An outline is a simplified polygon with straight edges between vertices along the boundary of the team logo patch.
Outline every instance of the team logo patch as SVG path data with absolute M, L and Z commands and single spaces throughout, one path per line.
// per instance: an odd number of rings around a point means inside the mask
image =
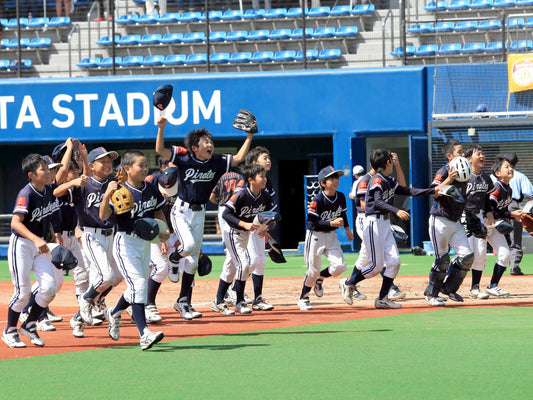
M 176 150 L 178 154 L 183 154 L 181 155 L 187 154 L 187 149 L 181 146 L 177 146 Z
M 442 181 L 443 175 L 441 174 L 437 174 L 435 177 L 434 181 L 440 181 L 438 182 Z
M 491 191 L 490 197 L 497 200 L 500 193 L 500 191 L 496 189 L 492 193 Z
M 17 198 L 16 207 L 19 208 L 24 208 L 26 207 L 26 203 L 27 199 L 26 197 L 19 197 Z
M 233 194 L 230 199 L 229 201 L 233 201 L 232 202 L 236 199 L 237 195 L 238 194 Z
M 145 179 L 146 182 L 151 182 L 154 178 L 154 176 L 152 175 L 148 175 Z
M 361 182 L 359 187 L 361 188 L 359 189 L 367 189 L 367 182 Z
M 316 211 L 317 203 L 316 201 L 311 201 L 309 204 L 309 209 L 312 211 Z
M 377 177 L 373 179 L 373 184 L 376 185 L 381 185 L 382 179 L 378 177 Z

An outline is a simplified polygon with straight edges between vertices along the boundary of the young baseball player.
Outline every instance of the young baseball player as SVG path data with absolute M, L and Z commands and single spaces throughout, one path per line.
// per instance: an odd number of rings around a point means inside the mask
M 348 240 L 353 241 L 353 235 L 350 229 L 346 213 L 347 209 L 345 195 L 337 191 L 339 184 L 339 178 L 344 175 L 343 171 L 334 169 L 331 165 L 320 170 L 318 177 L 322 190 L 312 198 L 308 206 L 306 224 L 307 228 L 305 242 L 304 257 L 307 267 L 307 272 L 305 276 L 300 297 L 296 305 L 303 311 L 312 310 L 309 298 L 310 291 L 314 286 L 317 297 L 322 297 L 323 291 L 321 282 L 325 279 L 332 276 L 338 276 L 346 270 L 346 264 L 339 240 L 336 235 L 336 228 L 344 227 Z M 326 255 L 330 265 L 321 271 L 321 255 Z M 321 285 L 316 285 L 319 280 Z
M 400 259 L 398 249 L 390 225 L 390 213 L 395 213 L 401 220 L 407 220 L 411 217 L 407 212 L 393 206 L 393 202 L 395 194 L 410 196 L 417 196 L 433 194 L 436 192 L 435 188 L 424 189 L 408 188 L 398 184 L 395 178 L 389 176 L 393 170 L 394 163 L 390 152 L 383 149 L 373 150 L 370 160 L 371 166 L 376 172 L 367 191 L 365 209 L 366 218 L 363 238 L 368 254 L 368 263 L 360 269 L 355 268 L 352 274 L 348 279 L 344 278 L 339 283 L 344 301 L 348 304 L 353 304 L 353 287 L 359 282 L 377 275 L 385 268 L 381 287 L 379 295 L 375 301 L 375 308 L 380 309 L 390 309 L 401 308 L 401 305 L 389 299 L 388 294 L 394 279 L 397 275 L 400 265 Z
M 164 141 L 164 131 L 167 120 L 162 116 L 158 121 L 159 127 L 156 142 L 156 151 L 163 157 L 174 163 L 178 169 L 178 191 L 177 198 L 171 213 L 171 222 L 180 244 L 177 250 L 169 256 L 169 260 L 175 264 L 179 263 L 180 259 L 185 258 L 180 293 L 174 307 L 184 319 L 189 320 L 202 315 L 191 307 L 192 290 L 194 277 L 198 267 L 198 263 L 203 237 L 206 204 L 213 189 L 222 175 L 229 171 L 230 167 L 244 161 L 252 140 L 253 134 L 258 131 L 255 117 L 250 113 L 240 118 L 242 111 L 237 119 L 246 121 L 238 126 L 247 133 L 247 137 L 236 155 L 226 154 L 214 154 L 214 145 L 211 133 L 204 129 L 193 130 L 185 136 L 185 148 L 178 146 L 173 146 L 169 149 L 165 148 Z
M 150 243 L 138 236 L 135 230 L 135 221 L 141 218 L 158 218 L 165 222 L 165 217 L 161 209 L 165 202 L 164 198 L 154 185 L 145 181 L 148 171 L 148 163 L 144 154 L 139 151 L 131 150 L 124 153 L 121 160 L 123 168 L 127 175 L 127 181 L 124 185 L 133 197 L 133 205 L 131 211 L 116 214 L 117 230 L 113 245 L 113 255 L 127 284 L 126 290 L 114 308 L 106 308 L 104 312 L 109 325 L 108 330 L 109 336 L 114 340 L 118 340 L 120 336 L 120 325 L 122 312 L 131 305 L 132 313 L 140 335 L 140 345 L 143 350 L 147 350 L 164 338 L 163 332 L 152 332 L 148 329 L 145 316 L 145 304 L 147 300 L 147 282 L 149 278 L 150 250 Z M 110 203 L 111 197 L 118 187 L 118 183 L 114 181 L 109 183 L 103 197 L 100 207 L 100 218 L 105 221 L 114 213 Z M 167 240 L 169 236 L 168 232 L 160 232 L 159 235 L 162 240 Z
M 39 154 L 29 154 L 22 162 L 23 173 L 27 176 L 30 182 L 18 193 L 11 223 L 12 233 L 10 239 L 8 251 L 8 263 L 14 287 L 14 294 L 9 303 L 7 319 L 7 327 L 3 330 L 2 339 L 9 347 L 15 348 L 27 346 L 19 338 L 19 332 L 30 339 L 31 343 L 37 346 L 44 346 L 44 342 L 39 336 L 36 329 L 36 321 L 55 296 L 57 287 L 54 275 L 54 266 L 45 255 L 49 250 L 44 239 L 50 228 L 52 214 L 54 213 L 56 200 L 48 183 L 50 178 L 50 171 L 44 159 Z M 32 270 L 39 284 L 39 289 L 35 297 L 35 302 L 26 320 L 17 331 L 17 324 L 19 316 L 24 306 L 29 302 L 31 290 L 31 274 Z
M 236 301 L 235 312 L 242 314 L 248 314 L 252 312 L 244 300 L 244 292 L 246 281 L 251 272 L 251 264 L 247 249 L 252 232 L 260 228 L 253 220 L 260 213 L 266 211 L 273 211 L 277 207 L 269 193 L 265 191 L 267 179 L 264 167 L 258 164 L 246 164 L 240 169 L 247 187 L 235 192 L 226 204 L 223 217 L 226 222 L 223 233 L 224 241 L 227 251 L 226 258 L 231 258 L 233 262 L 225 262 L 220 278 L 216 299 L 211 305 L 211 310 L 227 315 L 235 313 L 228 309 L 224 301 L 224 296 L 235 277 L 235 283 Z M 260 236 L 268 236 L 266 232 L 262 231 Z
M 429 284 L 424 293 L 426 302 L 432 306 L 445 306 L 444 298 L 438 296 L 441 291 L 449 296 L 452 301 L 463 301 L 462 297 L 456 293 L 470 268 L 474 260 L 474 254 L 471 248 L 465 231 L 460 221 L 464 206 L 456 203 L 451 197 L 445 196 L 435 197 L 430 213 L 429 222 L 429 234 L 433 245 L 435 259 L 429 275 Z M 458 176 L 458 172 L 450 168 L 450 162 L 455 158 L 464 155 L 461 143 L 454 139 L 450 139 L 443 145 L 443 153 L 448 163 L 438 170 L 431 185 L 433 187 L 442 186 L 445 181 L 451 182 L 464 197 L 466 193 L 467 182 L 460 182 L 454 179 Z M 456 256 L 450 264 L 449 248 L 454 248 Z

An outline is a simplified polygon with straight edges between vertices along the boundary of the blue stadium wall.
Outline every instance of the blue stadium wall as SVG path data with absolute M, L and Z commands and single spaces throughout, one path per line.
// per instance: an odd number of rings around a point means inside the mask
M 252 110 L 258 119 L 260 131 L 258 137 L 304 142 L 310 136 L 332 137 L 334 167 L 340 169 L 365 162 L 364 137 L 410 136 L 414 153 L 410 153 L 411 182 L 416 186 L 426 186 L 428 182 L 427 174 L 416 172 L 427 170 L 427 123 L 430 112 L 432 92 L 432 76 L 425 67 L 398 68 L 329 70 L 325 71 L 224 74 L 168 75 L 135 77 L 97 78 L 0 80 L 0 162 L 10 150 L 9 144 L 59 143 L 70 136 L 92 144 L 114 141 L 125 144 L 117 148 L 127 148 L 127 143 L 133 141 L 154 141 L 157 129 L 155 121 L 160 113 L 151 106 L 152 93 L 158 85 L 173 83 L 175 105 L 167 113 L 168 123 L 165 137 L 168 143 L 179 142 L 189 130 L 200 127 L 208 128 L 216 138 L 243 138 L 243 134 L 231 127 L 236 112 L 241 108 Z M 416 245 L 426 236 L 426 211 L 414 206 L 412 232 Z M 9 213 L 18 189 L 23 183 L 13 186 L 8 177 L 3 176 L 4 212 Z M 352 179 L 341 179 L 340 190 L 347 194 L 350 190 Z M 301 185 L 302 177 L 295 177 L 295 185 Z

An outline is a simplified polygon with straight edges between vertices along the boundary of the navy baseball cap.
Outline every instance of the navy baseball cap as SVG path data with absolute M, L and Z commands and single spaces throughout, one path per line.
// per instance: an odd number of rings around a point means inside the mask
M 178 186 L 177 177 L 178 179 L 178 169 L 175 167 L 169 167 L 164 170 L 159 178 L 158 183 L 158 187 L 161 193 L 166 195 L 171 198 L 177 194 Z
M 153 94 L 153 105 L 160 110 L 164 110 L 170 103 L 172 99 L 173 90 L 173 86 L 169 84 L 158 87 Z
M 49 169 L 51 169 L 62 166 L 63 164 L 56 162 L 55 163 L 51 156 L 47 155 L 44 155 L 43 158 L 46 162 L 48 166 Z
M 56 162 L 60 162 L 64 154 L 64 152 L 66 148 L 66 143 L 59 143 L 54 149 L 52 153 L 52 159 Z M 80 143 L 78 139 L 73 139 L 73 151 L 77 150 L 77 147 L 78 149 Z
M 51 251 L 51 261 L 54 266 L 59 269 L 70 270 L 77 266 L 78 261 L 71 251 L 65 247 L 61 245 L 54 245 Z M 48 245 L 50 250 L 51 245 Z
M 110 156 L 111 160 L 113 161 L 117 159 L 118 157 L 118 153 L 114 151 L 108 151 L 103 147 L 99 147 L 92 150 L 91 151 L 88 155 L 88 162 L 91 163 L 106 156 Z
M 332 166 L 328 166 L 320 170 L 320 171 L 318 175 L 318 181 L 321 182 L 325 180 L 329 177 L 334 176 L 340 177 L 344 176 L 344 171 L 340 170 L 335 170 Z
M 142 239 L 148 241 L 152 240 L 159 235 L 160 231 L 158 222 L 152 218 L 141 218 L 134 221 L 134 230 L 137 235 Z
M 504 158 L 509 161 L 509 162 L 513 168 L 515 167 L 519 160 L 516 153 L 505 153 L 507 154 L 503 154 L 503 158 Z

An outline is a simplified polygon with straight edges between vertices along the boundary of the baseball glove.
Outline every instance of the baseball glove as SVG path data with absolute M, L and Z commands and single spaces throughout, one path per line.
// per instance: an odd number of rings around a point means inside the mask
M 125 186 L 122 186 L 114 192 L 111 197 L 112 202 L 114 206 L 115 212 L 118 215 L 126 213 L 132 210 L 134 206 L 134 201 L 133 197 L 131 193 Z
M 479 217 L 470 211 L 465 211 L 465 230 L 468 236 L 473 236 L 479 238 L 485 239 L 487 236 L 487 230 L 485 226 L 482 222 Z
M 391 228 L 395 241 L 398 246 L 406 246 L 408 241 L 409 237 L 404 230 L 404 229 L 397 225 L 391 224 Z
M 204 276 L 209 274 L 212 270 L 212 262 L 210 258 L 201 251 L 199 256 L 198 267 L 198 273 L 200 276 Z
M 117 171 L 115 175 L 116 180 L 117 178 L 117 182 L 120 186 L 121 185 L 127 181 L 127 174 L 123 167 L 120 167 Z
M 524 227 L 528 233 L 532 236 L 533 236 L 533 215 L 529 213 L 522 213 L 521 216 L 521 221 Z
M 465 203 L 465 200 L 463 196 L 457 187 L 453 185 L 443 185 L 440 189 L 439 193 L 442 195 L 446 196 L 451 197 L 454 202 L 461 205 Z
M 237 115 L 233 123 L 233 127 L 237 129 L 241 130 L 245 132 L 254 134 L 258 132 L 257 123 L 255 116 L 250 112 L 242 108 Z

